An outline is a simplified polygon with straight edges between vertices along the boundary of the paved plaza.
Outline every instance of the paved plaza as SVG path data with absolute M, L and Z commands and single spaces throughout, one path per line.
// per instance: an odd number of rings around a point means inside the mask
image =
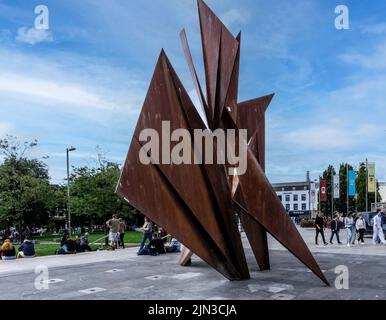
M 355 246 L 351 248 L 335 245 L 317 246 L 313 244 L 314 231 L 301 229 L 301 233 L 312 251 L 332 286 L 327 287 L 294 257 L 280 246 L 276 241 L 270 239 L 272 271 L 266 272 L 259 272 L 251 250 L 243 234 L 246 253 L 251 272 L 251 280 L 238 282 L 229 282 L 198 258 L 194 256 L 192 266 L 183 268 L 177 265 L 179 254 L 171 254 L 154 257 L 148 256 L 136 257 L 136 248 L 109 252 L 105 251 L 81 254 L 74 256 L 58 256 L 37 258 L 29 260 L 0 261 L 0 276 L 1 288 L 0 299 L 19 299 L 34 300 L 39 299 L 72 300 L 76 299 L 83 300 L 107 299 L 112 300 L 138 299 L 175 300 L 225 300 L 232 299 L 251 300 L 340 299 L 345 300 L 386 299 L 386 279 L 385 275 L 386 255 L 386 247 L 372 245 L 369 238 L 365 246 Z M 337 290 L 334 285 L 336 277 L 335 268 L 340 265 L 346 265 L 349 270 L 349 290 Z M 48 270 L 48 289 L 37 290 L 34 285 L 37 275 L 34 271 L 37 266 L 46 266 Z

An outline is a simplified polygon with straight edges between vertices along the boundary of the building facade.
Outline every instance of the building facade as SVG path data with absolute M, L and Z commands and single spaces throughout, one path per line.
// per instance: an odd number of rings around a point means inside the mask
M 304 182 L 281 183 L 273 184 L 274 189 L 283 205 L 291 217 L 309 217 L 313 216 L 317 210 L 318 206 L 317 201 L 317 183 L 310 181 L 306 181 Z

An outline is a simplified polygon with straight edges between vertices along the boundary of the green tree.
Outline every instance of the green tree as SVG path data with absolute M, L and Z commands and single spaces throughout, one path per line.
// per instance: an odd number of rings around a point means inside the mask
M 327 182 L 327 201 L 325 202 L 321 202 L 320 206 L 321 210 L 325 216 L 331 216 L 332 214 L 332 205 L 333 185 L 333 177 L 336 173 L 334 168 L 331 164 L 323 173 L 323 175 L 320 179 L 325 179 Z
M 107 219 L 111 218 L 112 214 L 116 214 L 125 219 L 130 219 L 134 217 L 136 211 L 115 194 L 116 185 L 120 175 L 119 165 L 111 163 L 105 162 L 99 164 L 98 168 L 81 167 L 83 168 L 74 168 L 74 172 L 70 178 L 71 198 L 71 207 L 72 219 L 75 224 L 83 224 L 104 223 Z
M 376 202 L 375 201 L 375 193 L 369 193 L 368 196 L 368 208 L 366 208 L 366 178 L 367 180 L 366 164 L 361 162 L 360 167 L 357 179 L 357 191 L 358 195 L 357 200 L 357 210 L 360 212 L 371 210 L 371 204 Z M 378 202 L 381 202 L 382 200 L 381 196 L 379 192 L 379 185 L 377 185 L 377 194 L 378 192 L 377 198 Z
M 340 185 L 340 197 L 335 202 L 335 211 L 337 211 L 341 213 L 346 213 L 347 211 L 347 192 L 348 184 L 347 186 L 348 181 L 347 176 L 347 169 L 352 171 L 353 167 L 349 164 L 345 163 L 341 163 L 339 171 Z M 355 201 L 354 197 L 349 197 L 349 206 L 350 210 L 354 210 L 355 208 Z
M 366 167 L 365 163 L 361 163 L 360 166 L 356 182 L 357 184 L 357 198 L 356 209 L 360 212 L 368 211 L 366 209 L 366 179 L 367 175 L 366 172 Z
M 0 225 L 3 227 L 9 227 L 14 226 L 22 228 L 23 226 L 42 225 L 48 220 L 49 213 L 52 209 L 54 193 L 50 185 L 48 171 L 46 164 L 40 160 L 36 159 L 28 159 L 26 155 L 29 150 L 37 146 L 37 141 L 20 143 L 16 137 L 10 136 L 6 136 L 6 138 L 0 140 L 0 151 L 5 157 L 4 161 L 0 166 Z

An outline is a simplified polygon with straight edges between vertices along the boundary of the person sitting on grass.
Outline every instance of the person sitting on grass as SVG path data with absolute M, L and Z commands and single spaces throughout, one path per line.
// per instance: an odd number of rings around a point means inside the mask
M 0 251 L 0 255 L 3 261 L 4 260 L 15 260 L 16 258 L 16 252 L 15 248 L 12 243 L 10 239 L 6 239 L 3 244 Z
M 36 254 L 35 251 L 34 243 L 26 239 L 20 247 L 19 246 L 18 253 L 18 258 L 34 258 Z
M 63 246 L 56 251 L 57 256 L 58 255 L 71 254 L 76 254 L 76 243 L 75 241 L 71 239 L 70 235 L 67 235 L 66 240 L 65 242 L 64 240 Z

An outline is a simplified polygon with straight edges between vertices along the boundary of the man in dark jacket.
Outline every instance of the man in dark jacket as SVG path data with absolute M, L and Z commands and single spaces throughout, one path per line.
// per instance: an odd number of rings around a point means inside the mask
M 329 245 L 328 244 L 325 240 L 324 231 L 324 218 L 322 213 L 319 213 L 317 219 L 316 217 L 315 224 L 316 233 L 315 242 L 317 246 L 318 244 L 318 240 L 319 234 L 321 234 L 323 241 L 325 245 Z
M 153 237 L 149 244 L 150 254 L 164 254 L 166 253 L 164 245 L 164 242 L 162 238 L 158 237 L 158 234 L 154 232 Z
M 70 235 L 67 235 L 66 237 L 66 241 L 64 241 L 63 246 L 56 251 L 57 256 L 58 255 L 69 254 L 76 254 L 76 246 L 77 246 L 75 241 L 71 239 Z
M 333 244 L 333 239 L 335 235 L 337 240 L 337 241 L 339 245 L 343 244 L 340 242 L 339 234 L 340 228 L 339 220 L 339 216 L 336 214 L 331 222 L 331 233 L 330 244 Z

